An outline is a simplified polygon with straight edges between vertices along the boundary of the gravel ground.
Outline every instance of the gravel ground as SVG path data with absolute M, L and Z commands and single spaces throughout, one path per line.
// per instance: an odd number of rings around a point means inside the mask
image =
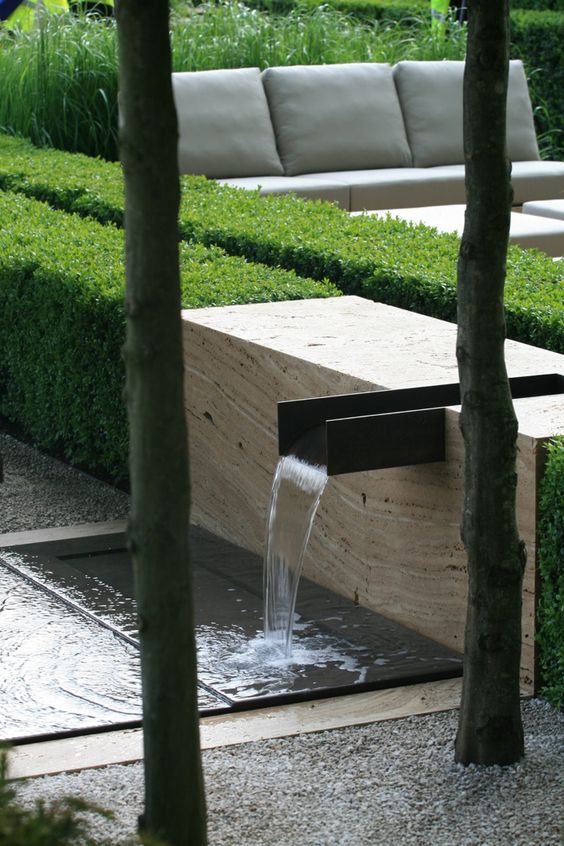
M 557 846 L 564 843 L 564 716 L 539 699 L 523 703 L 527 756 L 522 764 L 504 768 L 459 767 L 452 762 L 457 715 L 452 712 L 204 751 L 210 846 L 377 846 Z M 0 487 L 1 532 L 121 518 L 127 511 L 127 495 L 43 456 L 5 436 L 0 436 L 0 450 L 4 456 L 6 480 Z M 66 795 L 78 795 L 114 812 L 113 822 L 93 817 L 92 832 L 115 845 L 134 835 L 137 817 L 142 809 L 143 777 L 140 763 L 35 779 L 18 785 L 20 801 L 32 804 L 38 797 L 49 800 Z
M 38 529 L 126 518 L 130 500 L 126 494 L 62 463 L 39 453 L 9 436 L 0 434 L 0 453 L 3 458 L 5 482 L 0 483 L 0 533 Z

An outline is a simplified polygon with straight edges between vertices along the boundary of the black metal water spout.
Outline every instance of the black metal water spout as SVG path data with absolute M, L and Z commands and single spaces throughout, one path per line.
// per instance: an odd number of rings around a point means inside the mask
M 278 402 L 279 455 L 293 454 L 313 464 L 326 466 L 328 475 L 333 475 L 415 464 L 443 461 L 445 457 L 445 408 L 460 404 L 460 387 L 457 383 L 391 390 L 384 390 L 282 402 Z M 554 373 L 509 378 L 513 399 L 564 393 L 564 375 Z

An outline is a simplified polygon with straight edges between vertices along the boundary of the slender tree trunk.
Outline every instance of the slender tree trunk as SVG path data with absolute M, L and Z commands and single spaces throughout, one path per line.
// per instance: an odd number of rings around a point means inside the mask
M 134 562 L 141 639 L 145 776 L 145 810 L 143 828 L 174 846 L 201 846 L 206 843 L 205 810 L 198 730 L 195 651 L 188 541 L 189 509 L 189 483 L 184 409 L 177 223 L 179 199 L 176 116 L 172 94 L 167 0 L 121 0 L 117 9 L 120 62 L 120 148 L 125 177 L 126 285 L 127 338 L 125 346 L 130 443 L 131 507 L 129 540 Z
M 469 588 L 465 648 L 463 695 L 456 746 L 456 760 L 463 763 L 506 764 L 519 760 L 524 754 L 519 692 L 521 637 L 521 597 L 525 552 L 517 532 L 515 512 L 516 476 L 515 467 L 517 427 L 504 361 L 504 281 L 512 195 L 506 149 L 506 105 L 508 69 L 508 0 L 470 0 L 467 56 L 464 83 L 464 121 L 467 209 L 458 267 L 458 325 L 457 354 L 462 396 L 461 426 L 465 447 L 465 490 L 461 532 L 468 554 Z

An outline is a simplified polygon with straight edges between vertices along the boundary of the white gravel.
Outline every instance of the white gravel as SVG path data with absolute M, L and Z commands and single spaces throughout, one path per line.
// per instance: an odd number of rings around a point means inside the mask
M 4 471 L 4 482 L 0 484 L 0 533 L 29 530 L 126 518 L 129 506 L 128 495 L 65 464 L 43 455 L 7 435 L 0 435 L 0 453 L 3 457 Z
M 457 714 L 452 712 L 210 750 L 203 753 L 207 793 L 210 846 L 440 846 L 558 846 L 564 842 L 564 715 L 538 699 L 523 704 L 527 756 L 521 764 L 505 768 L 457 767 L 452 760 Z M 127 496 L 16 443 L 10 438 L 0 437 L 0 446 L 5 462 L 6 482 L 0 486 L 1 531 L 5 531 L 120 518 L 127 512 Z M 117 844 L 134 835 L 143 795 L 142 765 L 133 764 L 40 778 L 18 784 L 18 795 L 24 803 L 76 794 L 114 812 L 113 822 L 94 817 L 91 828 L 98 840 Z

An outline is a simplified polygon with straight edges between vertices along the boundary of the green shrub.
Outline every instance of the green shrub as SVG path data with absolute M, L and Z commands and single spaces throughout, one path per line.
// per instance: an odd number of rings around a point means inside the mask
M 122 397 L 123 371 L 120 352 L 124 336 L 123 294 L 124 290 L 123 233 L 114 227 L 49 209 L 47 205 L 13 194 L 0 192 L 0 315 L 0 382 L 1 388 L 0 413 L 23 428 L 40 448 L 62 454 L 70 461 L 117 480 L 126 478 L 127 443 L 126 418 Z M 291 272 L 250 264 L 243 259 L 229 257 L 220 248 L 186 243 L 181 245 L 181 273 L 182 305 L 186 308 L 336 295 L 338 291 L 331 284 L 299 278 Z
M 542 693 L 554 706 L 564 709 L 564 435 L 552 440 L 547 447 L 547 459 L 545 472 L 541 485 L 539 507 L 539 549 L 538 553 L 540 585 L 540 595 L 537 616 L 537 639 L 539 646 L 543 688 Z
M 529 72 L 529 85 L 532 102 L 535 108 L 535 120 L 542 154 L 546 158 L 564 159 L 564 11 L 554 12 L 546 11 L 542 12 L 517 10 L 511 13 L 511 27 L 512 55 L 522 59 Z
M 512 0 L 511 9 L 545 11 L 564 11 L 564 0 Z
M 228 253 L 273 266 L 280 266 L 317 279 L 328 278 L 343 291 L 452 321 L 456 320 L 456 269 L 458 238 L 421 226 L 411 226 L 401 221 L 349 216 L 344 212 L 326 203 L 309 203 L 292 196 L 260 198 L 256 193 L 226 188 L 200 177 L 185 177 L 179 225 L 184 239 L 223 247 Z M 0 135 L 0 188 L 19 191 L 65 210 L 95 216 L 100 222 L 121 222 L 123 212 L 122 179 L 119 165 L 55 151 L 40 151 L 25 141 Z M 509 251 L 506 290 L 507 331 L 510 338 L 557 351 L 564 351 L 563 266 L 543 254 L 511 246 Z

